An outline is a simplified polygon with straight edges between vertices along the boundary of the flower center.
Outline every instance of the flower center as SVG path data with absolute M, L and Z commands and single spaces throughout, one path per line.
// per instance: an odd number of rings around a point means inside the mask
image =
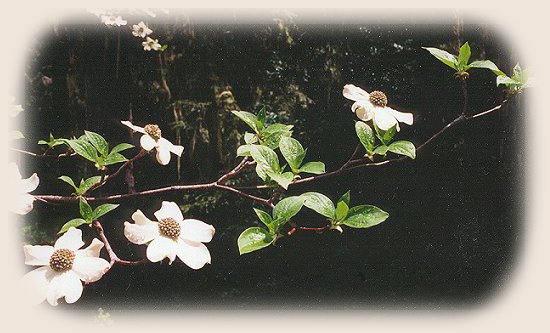
M 172 218 L 166 218 L 159 221 L 158 225 L 160 233 L 167 237 L 174 239 L 176 239 L 180 236 L 181 230 L 180 224 L 174 219 Z
M 67 249 L 59 249 L 54 252 L 50 258 L 49 263 L 50 267 L 55 271 L 60 272 L 67 271 L 71 269 L 74 263 L 75 256 L 75 252 L 71 250 Z
M 387 98 L 385 94 L 383 92 L 379 91 L 373 91 L 369 96 L 369 100 L 373 105 L 381 107 L 385 107 L 387 104 Z
M 145 124 L 144 130 L 147 134 L 153 138 L 153 139 L 158 140 L 161 138 L 161 131 L 158 125 L 154 124 L 147 124 L 146 126 Z

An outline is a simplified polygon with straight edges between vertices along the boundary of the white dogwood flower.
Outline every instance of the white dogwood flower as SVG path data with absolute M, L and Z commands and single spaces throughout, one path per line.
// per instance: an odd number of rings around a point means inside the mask
M 28 245 L 24 246 L 25 264 L 35 266 L 42 266 L 26 274 L 23 278 L 23 285 L 28 293 L 29 301 L 36 304 L 40 303 L 46 299 L 53 306 L 57 305 L 59 299 L 64 297 L 67 303 L 74 303 L 80 298 L 83 290 L 82 282 L 87 283 L 95 282 L 101 278 L 109 267 L 109 262 L 99 257 L 100 252 L 104 245 L 101 241 L 95 238 L 87 248 L 80 249 L 84 244 L 81 230 L 72 227 L 57 240 L 54 246 L 36 246 Z
M 148 35 L 152 33 L 152 30 L 146 26 L 144 22 L 142 21 L 137 24 L 138 25 L 133 25 L 132 28 L 132 34 L 137 37 L 145 38 Z
M 210 252 L 203 243 L 210 242 L 215 232 L 214 227 L 199 220 L 193 219 L 184 219 L 180 209 L 176 203 L 164 201 L 162 204 L 161 209 L 154 213 L 158 222 L 151 221 L 138 209 L 132 216 L 132 220 L 136 223 L 124 222 L 124 233 L 130 242 L 140 245 L 144 244 L 148 244 L 146 255 L 151 262 L 158 262 L 168 257 L 170 265 L 175 260 L 176 256 L 182 260 L 186 265 L 195 270 L 202 268 L 206 263 L 211 264 L 211 259 Z
M 119 27 L 127 24 L 127 21 L 121 18 L 123 17 L 116 15 L 101 15 L 101 22 L 105 24 L 105 25 L 118 26 L 120 26 Z
M 409 125 L 413 125 L 413 115 L 410 113 L 403 113 L 395 110 L 387 106 L 387 97 L 382 91 L 374 91 L 370 94 L 366 91 L 352 84 L 346 84 L 343 89 L 343 96 L 349 99 L 355 101 L 351 108 L 361 120 L 366 121 L 372 120 L 379 128 L 386 131 L 395 126 L 397 131 L 400 131 L 399 122 L 402 122 Z
M 157 51 L 162 47 L 161 44 L 158 43 L 158 39 L 153 39 L 149 37 L 146 37 L 146 40 L 143 42 L 142 43 L 144 50 L 148 51 L 153 50 Z
M 10 163 L 9 168 L 10 178 L 13 182 L 14 190 L 14 194 L 9 196 L 10 203 L 9 207 L 12 212 L 22 215 L 25 215 L 33 209 L 34 196 L 28 194 L 37 188 L 39 184 L 39 178 L 36 173 L 27 179 L 23 179 L 19 171 L 18 166 L 14 163 Z
M 141 147 L 147 151 L 151 151 L 154 147 L 156 150 L 156 160 L 162 165 L 166 165 L 170 162 L 171 156 L 171 152 L 180 157 L 185 147 L 178 145 L 174 145 L 169 141 L 161 137 L 161 131 L 158 125 L 152 124 L 148 124 L 143 127 L 136 126 L 128 121 L 122 121 L 120 122 L 137 132 L 144 134 L 140 140 Z

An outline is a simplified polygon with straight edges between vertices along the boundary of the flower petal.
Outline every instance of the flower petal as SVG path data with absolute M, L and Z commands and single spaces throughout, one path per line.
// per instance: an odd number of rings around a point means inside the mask
M 388 107 L 386 107 L 386 110 L 392 114 L 399 122 L 402 122 L 406 124 L 411 125 L 413 124 L 413 114 L 411 113 L 406 113 L 400 112 Z
M 149 151 L 156 147 L 157 143 L 152 137 L 147 134 L 146 134 L 141 137 L 140 142 L 141 147 L 147 151 Z
M 373 113 L 368 111 L 368 109 L 364 107 L 364 105 L 358 102 L 357 102 L 352 105 L 352 110 L 354 110 L 358 118 L 364 121 L 368 121 L 372 119 L 373 115 Z
M 102 249 L 104 245 L 105 244 L 96 238 L 94 238 L 89 246 L 84 249 L 79 250 L 75 251 L 77 256 L 92 257 L 99 257 L 101 249 Z
M 158 236 L 160 237 L 156 238 L 148 245 L 146 253 L 147 258 L 152 262 L 158 262 L 162 260 L 168 256 L 170 265 L 175 259 L 176 255 L 176 242 L 173 240 L 163 236 Z
M 156 212 L 154 214 L 158 221 L 160 221 L 163 219 L 168 218 L 172 218 L 181 223 L 183 220 L 183 216 L 181 211 L 178 205 L 174 202 L 163 201 L 160 209 Z
M 181 238 L 197 242 L 210 242 L 215 232 L 215 228 L 211 225 L 205 223 L 199 220 L 193 219 L 186 219 L 180 223 L 181 227 Z
M 26 193 L 34 191 L 37 188 L 39 184 L 39 178 L 35 172 L 32 176 L 26 179 L 22 179 L 18 184 L 17 187 L 18 185 L 17 191 L 20 193 Z
M 36 246 L 29 245 L 25 245 L 24 248 L 25 260 L 25 264 L 27 265 L 42 266 L 49 265 L 50 258 L 54 251 L 53 247 L 48 245 L 44 246 L 40 245 Z
M 132 219 L 136 222 L 134 224 L 127 222 L 124 223 L 124 234 L 132 243 L 140 245 L 148 242 L 159 236 L 158 223 L 152 221 L 147 218 L 141 211 L 142 210 L 138 210 L 132 214 Z
M 122 124 L 132 129 L 133 131 L 141 133 L 146 134 L 144 128 L 134 125 L 129 121 L 121 121 Z
M 160 165 L 165 165 L 169 164 L 171 158 L 170 153 L 170 149 L 169 151 L 166 147 L 159 146 L 156 150 L 156 158 Z
M 43 302 L 46 298 L 50 281 L 53 275 L 53 271 L 49 267 L 45 266 L 33 270 L 25 274 L 21 281 L 21 291 L 26 302 L 35 305 Z
M 173 144 L 169 141 L 163 138 L 160 138 L 158 143 L 159 145 L 159 147 L 163 147 L 163 149 L 167 149 L 171 152 L 177 155 L 177 156 L 181 156 L 182 152 L 184 151 L 184 147 L 180 145 L 175 145 Z
M 98 280 L 102 277 L 109 267 L 109 262 L 101 258 L 95 257 L 77 256 L 74 261 L 73 265 L 72 270 L 80 279 L 86 283 L 94 282 Z
M 211 258 L 210 253 L 205 245 L 199 242 L 187 241 L 188 240 L 179 239 L 176 247 L 177 251 L 177 255 L 185 264 L 191 268 L 196 270 L 202 268 L 206 263 L 211 264 Z
M 66 302 L 70 304 L 76 302 L 80 298 L 82 294 L 83 288 L 82 284 L 77 274 L 71 270 L 64 272 L 55 274 L 52 278 L 49 285 L 47 293 L 46 298 L 49 303 L 54 306 L 58 304 L 57 299 L 64 297 Z
M 369 93 L 362 89 L 356 86 L 351 84 L 348 84 L 344 86 L 343 91 L 343 96 L 351 100 L 355 101 L 364 100 L 368 100 L 370 95 L 369 94 Z
M 124 234 L 129 241 L 135 244 L 141 245 L 145 244 L 158 237 L 159 237 L 158 223 L 154 222 L 147 224 L 133 224 L 125 221 L 124 226 Z
M 32 195 L 28 194 L 14 194 L 11 198 L 10 210 L 15 213 L 20 215 L 24 215 L 30 212 L 33 208 L 34 197 Z
M 386 111 L 385 108 L 375 108 L 374 117 L 374 121 L 378 127 L 379 128 L 385 131 L 389 130 L 391 128 L 396 125 L 397 125 L 397 121 L 393 115 L 389 112 Z
M 81 248 L 84 244 L 82 240 L 82 230 L 72 227 L 68 231 L 61 236 L 55 243 L 54 248 L 57 249 L 62 249 L 62 248 L 76 251 Z

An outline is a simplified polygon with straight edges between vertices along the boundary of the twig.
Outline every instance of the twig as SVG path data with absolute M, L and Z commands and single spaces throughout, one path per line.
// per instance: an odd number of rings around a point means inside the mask
M 77 154 L 73 152 L 73 153 L 66 152 L 55 155 L 38 154 L 31 152 L 15 148 L 10 147 L 9 150 L 12 151 L 17 152 L 35 157 L 50 157 L 54 158 L 67 157 L 73 156 L 77 155 Z
M 149 263 L 149 260 L 145 259 L 137 261 L 131 261 L 120 259 L 114 251 L 111 246 L 106 236 L 103 228 L 101 224 L 98 220 L 92 222 L 92 227 L 98 232 L 98 236 L 102 241 L 110 259 L 109 264 L 110 264 L 109 269 L 115 264 L 126 265 L 138 265 L 146 263 Z
M 246 155 L 241 161 L 235 168 L 219 178 L 216 182 L 218 184 L 223 185 L 231 178 L 239 174 L 248 164 L 250 158 Z
M 102 175 L 102 178 L 100 182 L 90 188 L 87 192 L 89 193 L 94 190 L 101 187 L 106 184 L 109 180 L 118 176 L 122 170 L 123 170 L 130 165 L 130 164 L 146 155 L 147 151 L 142 148 L 138 154 L 129 160 L 127 161 L 118 168 L 117 171 L 112 174 L 108 175 Z

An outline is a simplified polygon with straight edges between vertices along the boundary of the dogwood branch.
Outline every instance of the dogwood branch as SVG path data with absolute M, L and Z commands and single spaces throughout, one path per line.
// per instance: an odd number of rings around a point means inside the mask
M 96 197 L 88 196 L 86 198 L 88 202 L 114 202 L 126 199 L 156 194 L 171 192 L 176 192 L 219 189 L 234 193 L 267 206 L 273 207 L 271 198 L 267 199 L 255 196 L 245 192 L 245 190 L 255 190 L 272 189 L 272 187 L 267 185 L 261 185 L 237 187 L 229 186 L 223 184 L 229 179 L 238 175 L 247 166 L 254 164 L 245 156 L 237 166 L 214 182 L 209 183 L 186 185 L 177 185 L 142 191 L 133 193 L 112 195 Z M 349 160 L 343 164 L 339 169 L 322 174 L 300 179 L 295 181 L 288 186 L 293 187 L 303 184 L 317 181 L 324 178 L 328 178 L 343 174 L 358 168 L 369 167 L 379 167 L 385 165 L 397 163 L 407 160 L 408 158 L 404 156 L 377 162 L 373 162 L 368 159 L 363 157 L 355 159 L 354 157 L 360 149 L 358 145 Z M 508 100 L 504 100 L 501 104 L 495 107 L 473 115 L 469 115 L 462 114 L 441 129 L 416 148 L 417 153 L 438 138 L 451 128 L 459 124 L 479 118 L 501 110 Z M 77 202 L 80 198 L 73 196 L 43 195 L 36 195 L 34 199 L 49 203 L 58 203 Z

